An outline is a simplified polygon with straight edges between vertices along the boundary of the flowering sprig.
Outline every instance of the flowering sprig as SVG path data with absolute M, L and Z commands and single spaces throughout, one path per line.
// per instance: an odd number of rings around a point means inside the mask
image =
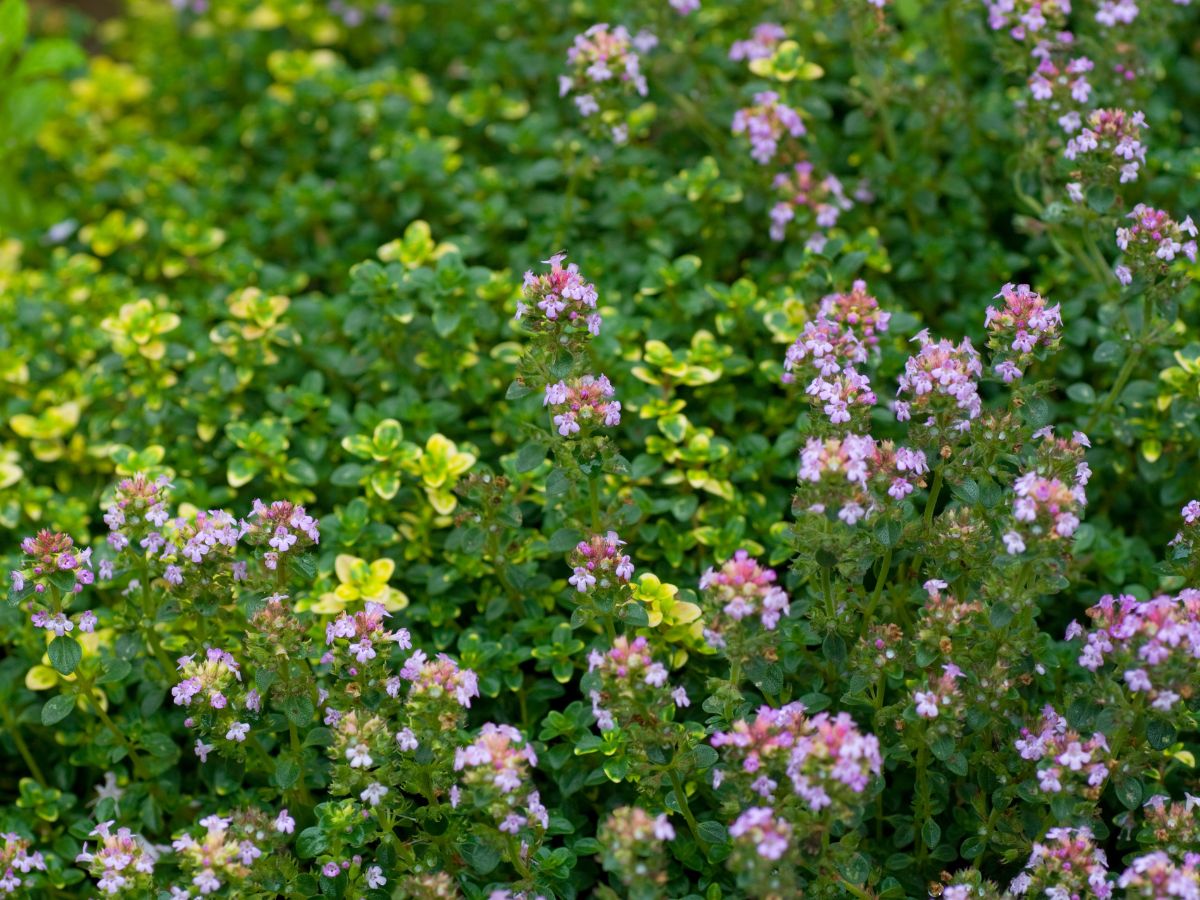
M 866 282 L 859 278 L 852 283 L 851 291 L 826 295 L 821 299 L 818 312 L 820 317 L 846 327 L 868 348 L 878 347 L 879 335 L 888 331 L 892 313 L 882 309 L 877 299 L 868 292 Z
M 625 588 L 633 577 L 634 567 L 630 556 L 621 549 L 625 544 L 613 530 L 602 535 L 597 534 L 577 544 L 568 558 L 568 564 L 573 571 L 568 581 L 579 594 L 597 592 L 607 593 Z
M 868 436 L 848 434 L 840 438 L 810 438 L 801 452 L 801 464 L 798 472 L 799 488 L 793 506 L 795 511 L 834 515 L 844 523 L 853 525 L 880 512 L 890 502 L 900 501 L 924 484 L 923 475 L 929 471 L 924 452 L 904 447 L 896 447 L 889 441 L 877 441 Z
M 1136 856 L 1118 878 L 1117 885 L 1124 890 L 1126 898 L 1186 898 L 1200 896 L 1200 853 L 1191 852 L 1185 854 L 1179 863 L 1162 850 Z
M 627 100 L 631 97 L 645 97 L 648 92 L 647 82 L 641 68 L 641 55 L 657 46 L 657 38 L 646 30 L 632 36 L 624 26 L 611 27 L 605 23 L 597 23 L 576 37 L 567 52 L 568 73 L 559 76 L 559 97 L 572 96 L 577 110 L 596 131 L 605 130 L 614 142 L 620 144 L 628 141 L 628 125 L 625 112 Z
M 615 399 L 616 392 L 608 378 L 602 374 L 597 377 L 588 375 L 549 385 L 545 388 L 543 405 L 549 409 L 555 428 L 560 436 L 567 438 L 577 435 L 585 437 L 598 427 L 611 428 L 620 423 L 621 403 Z
M 669 673 L 665 665 L 654 660 L 647 638 L 639 636 L 631 640 L 621 634 L 615 638 L 611 647 L 604 652 L 593 650 L 588 655 L 588 669 L 593 686 L 589 693 L 594 717 L 601 732 L 650 726 L 652 732 L 654 721 L 671 721 L 671 709 L 691 705 L 684 687 L 671 688 L 668 683 Z M 642 735 L 632 734 L 635 744 Z
M 263 855 L 263 849 L 247 837 L 240 837 L 232 827 L 233 818 L 212 814 L 200 819 L 193 829 L 180 833 L 172 843 L 176 860 L 198 896 L 205 896 L 227 887 L 235 890 L 243 886 L 250 874 L 255 861 Z M 190 891 L 181 896 L 191 896 Z
M 717 771 L 715 784 L 732 783 L 741 797 L 753 793 L 770 803 L 788 804 L 780 807 L 820 819 L 838 820 L 851 816 L 858 805 L 858 797 L 881 771 L 882 759 L 877 737 L 860 731 L 848 714 L 807 716 L 803 704 L 794 702 L 777 709 L 761 706 L 753 720 L 737 719 L 727 732 L 716 732 L 711 739 L 712 746 L 723 750 L 724 767 Z
M 1097 846 L 1092 831 L 1087 827 L 1071 828 L 1060 827 L 1050 829 L 1043 841 L 1035 842 L 1023 872 L 1012 881 L 1009 891 L 1019 896 L 1043 897 L 1060 896 L 1064 897 L 1083 896 L 1102 898 L 1112 897 L 1113 888 L 1108 870 L 1107 859 L 1103 849 Z
M 483 725 L 475 741 L 457 750 L 454 759 L 454 771 L 458 773 L 464 791 L 452 793 L 452 803 L 456 806 L 465 798 L 474 807 L 487 810 L 501 832 L 529 840 L 536 840 L 549 826 L 548 812 L 541 803 L 538 790 L 527 791 L 521 800 L 522 791 L 530 784 L 530 769 L 537 766 L 537 755 L 520 731 L 512 726 L 488 722 Z
M 1078 528 L 1087 499 L 1083 486 L 1077 483 L 1070 484 L 1056 477 L 1048 477 L 1036 471 L 1028 471 L 1018 477 L 1013 486 L 1014 496 L 1012 507 L 1014 526 L 1004 533 L 1003 540 L 1007 552 L 1011 555 L 1023 553 L 1037 542 L 1058 540 L 1070 538 Z
M 629 892 L 629 896 L 638 900 L 648 900 L 662 896 L 667 879 L 666 862 L 664 843 L 675 840 L 676 833 L 665 812 L 655 816 L 640 807 L 621 806 L 614 810 L 599 828 L 597 837 L 602 849 L 601 861 L 605 870 L 613 874 Z
M 1022 727 L 1021 734 L 1014 744 L 1022 759 L 1035 763 L 1038 788 L 1044 794 L 1076 794 L 1093 800 L 1099 797 L 1113 767 L 1112 755 L 1106 737 L 1099 731 L 1086 738 L 1068 727 L 1066 719 L 1050 706 L 1046 706 L 1034 729 Z
M 746 135 L 751 147 L 750 156 L 761 165 L 770 163 L 778 151 L 780 142 L 786 135 L 797 139 L 807 133 L 800 115 L 791 107 L 783 103 L 778 93 L 771 91 L 755 93 L 753 105 L 737 110 L 732 120 L 731 129 L 734 135 Z
M 750 38 L 734 42 L 731 46 L 729 52 L 729 59 L 733 61 L 751 61 L 768 58 L 774 54 L 776 46 L 786 38 L 786 31 L 778 23 L 764 22 L 752 27 Z
M 1048 353 L 1057 349 L 1061 341 L 1062 323 L 1060 305 L 1049 306 L 1041 295 L 1031 290 L 1028 284 L 1016 285 L 1007 282 L 994 299 L 1004 298 L 1000 307 L 989 305 L 986 312 L 987 345 L 993 352 L 993 369 L 1006 383 L 1021 378 L 1036 355 Z
M 1116 245 L 1125 255 L 1124 261 L 1115 268 L 1116 278 L 1128 286 L 1135 274 L 1154 280 L 1165 277 L 1173 261 L 1180 255 L 1195 263 L 1197 257 L 1197 227 L 1189 215 L 1182 223 L 1174 220 L 1167 212 L 1139 203 L 1127 216 L 1133 223 L 1116 229 Z
M 91 876 L 97 879 L 97 886 L 101 892 L 111 895 L 126 893 L 133 895 L 150 888 L 159 852 L 142 837 L 124 826 L 112 831 L 113 820 L 97 823 L 90 835 L 97 839 L 95 850 L 89 850 L 87 841 L 75 859 L 76 863 L 86 868 Z
M 901 421 L 915 419 L 916 423 L 946 440 L 955 432 L 966 432 L 982 411 L 982 402 L 978 392 L 978 380 L 982 373 L 980 357 L 968 338 L 963 338 L 957 346 L 945 339 L 934 341 L 926 328 L 912 339 L 920 343 L 920 351 L 906 360 L 904 373 L 899 377 L 898 398 L 894 405 L 896 417 Z
M 1147 124 L 1141 111 L 1131 112 L 1121 109 L 1105 108 L 1091 111 L 1083 121 L 1077 133 L 1069 139 L 1063 151 L 1064 158 L 1079 165 L 1073 180 L 1093 183 L 1109 181 L 1114 173 L 1122 184 L 1137 180 L 1141 165 L 1145 162 L 1146 149 L 1142 133 Z
M 548 332 L 555 335 L 582 329 L 592 336 L 600 334 L 602 319 L 596 310 L 598 296 L 595 285 L 584 280 L 575 264 L 561 265 L 567 255 L 560 253 L 543 262 L 552 267 L 550 272 L 536 275 L 531 271 L 525 272 L 522 290 L 523 299 L 518 301 L 516 318 L 524 322 L 528 328 L 537 333 Z
M 30 852 L 31 843 L 16 833 L 0 833 L 0 838 L 3 842 L 0 846 L 0 897 L 16 896 L 18 890 L 24 885 L 27 890 L 36 886 L 36 875 L 30 879 L 31 873 L 47 871 L 45 859 L 40 851 Z
M 986 0 L 989 27 L 996 31 L 1006 30 L 1014 40 L 1023 42 L 1037 39 L 1041 34 L 1062 30 L 1071 11 L 1071 0 Z
M 762 566 L 744 550 L 739 550 L 718 569 L 708 568 L 702 576 L 699 583 L 702 609 L 706 610 L 704 636 L 710 646 L 723 652 L 738 669 L 761 651 L 770 639 L 763 633 L 774 631 L 791 609 L 787 595 L 775 582 L 778 576 L 774 570 Z M 756 617 L 762 630 L 750 625 Z
M 1107 664 L 1113 664 L 1125 688 L 1131 695 L 1144 697 L 1151 708 L 1163 714 L 1184 715 L 1187 701 L 1193 697 L 1200 660 L 1200 591 L 1188 588 L 1174 596 L 1164 594 L 1147 601 L 1140 601 L 1130 595 L 1105 595 L 1086 612 L 1092 626 L 1086 631 L 1076 622 L 1072 622 L 1066 631 L 1066 640 L 1084 637 L 1084 646 L 1078 658 L 1079 666 L 1094 672 Z
M 803 225 L 807 228 L 814 224 L 817 230 L 808 232 L 805 245 L 815 252 L 821 252 L 826 242 L 824 231 L 836 226 L 842 213 L 852 208 L 854 204 L 846 195 L 841 182 L 833 174 L 818 178 L 813 164 L 805 159 L 793 164 L 790 169 L 775 176 L 772 184 L 778 200 L 770 209 L 770 236 L 772 240 L 783 241 L 789 224 L 804 215 Z

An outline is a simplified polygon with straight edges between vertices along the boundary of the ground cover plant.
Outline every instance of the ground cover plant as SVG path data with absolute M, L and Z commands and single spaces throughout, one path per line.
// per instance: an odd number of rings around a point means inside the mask
M 8 602 L 0 603 L 0 897 L 789 898 L 1200 897 L 1200 690 L 1200 312 L 1195 284 L 1200 161 L 1200 10 L 1185 0 L 834 0 L 473 3 L 257 0 L 135 0 L 99 21 L 56 5 L 0 0 L 0 554 Z

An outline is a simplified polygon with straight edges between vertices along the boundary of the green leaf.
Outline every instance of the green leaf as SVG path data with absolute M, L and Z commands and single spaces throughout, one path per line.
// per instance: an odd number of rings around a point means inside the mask
M 516 461 L 516 468 L 518 472 L 527 472 L 536 469 L 544 461 L 546 453 L 546 445 L 536 442 L 524 444 L 518 451 Z
M 923 824 L 921 830 L 922 838 L 926 846 L 930 848 L 937 846 L 940 841 L 941 835 L 941 829 L 937 822 L 932 819 L 928 819 Z
M 1125 351 L 1124 346 L 1119 342 L 1110 340 L 1105 341 L 1098 345 L 1093 353 L 1093 360 L 1099 363 L 1114 364 L 1119 362 L 1125 357 Z
M 1114 780 L 1114 790 L 1119 801 L 1128 809 L 1132 810 L 1138 808 L 1143 796 L 1143 787 L 1140 781 L 1134 777 L 1127 777 Z
M 75 639 L 67 635 L 62 635 L 54 639 L 49 645 L 48 654 L 52 664 L 57 671 L 64 675 L 72 675 L 82 658 L 82 647 Z
M 28 9 L 25 0 L 3 0 L 0 4 L 0 63 L 2 63 L 23 45 L 27 36 L 28 22 Z
M 708 821 L 699 823 L 697 831 L 701 841 L 710 844 L 722 844 L 726 842 L 728 838 L 727 828 L 722 824 L 714 821 Z
M 314 711 L 311 699 L 303 694 L 286 698 L 282 705 L 284 713 L 290 723 L 300 727 L 308 724 L 312 719 Z
M 329 846 L 328 840 L 323 830 L 318 826 L 312 826 L 301 831 L 296 840 L 295 849 L 296 854 L 302 859 L 314 858 L 324 852 Z
M 518 380 L 514 380 L 509 385 L 505 395 L 505 399 L 512 400 L 518 400 L 532 393 L 532 389 L 522 382 Z
M 118 682 L 124 679 L 131 671 L 131 664 L 125 660 L 117 658 L 113 658 L 105 661 L 102 674 L 96 680 L 96 684 L 104 684 Z
M 47 701 L 43 706 L 41 712 L 42 725 L 51 726 L 62 720 L 75 708 L 76 700 L 74 695 L 60 694 Z
M 282 756 L 277 759 L 274 776 L 276 785 L 282 790 L 288 790 L 296 784 L 300 776 L 300 767 L 294 759 L 288 756 Z
M 84 65 L 87 60 L 81 49 L 71 40 L 64 38 L 47 38 L 38 41 L 27 50 L 18 64 L 15 74 L 17 79 L 28 79 L 59 74 L 68 69 Z
M 1083 382 L 1078 382 L 1071 385 L 1067 388 L 1067 393 L 1068 397 L 1078 403 L 1089 405 L 1095 402 L 1096 398 L 1095 392 L 1091 385 Z
M 1147 725 L 1146 729 L 1147 741 L 1154 750 L 1164 750 L 1174 742 L 1176 737 L 1176 730 L 1169 722 L 1159 719 L 1152 719 Z
M 488 874 L 498 866 L 501 858 L 498 852 L 490 846 L 475 838 L 471 838 L 459 845 L 460 854 L 472 869 L 482 875 Z
M 629 627 L 649 627 L 649 618 L 647 612 L 640 602 L 632 601 L 627 603 L 621 608 L 620 617 Z

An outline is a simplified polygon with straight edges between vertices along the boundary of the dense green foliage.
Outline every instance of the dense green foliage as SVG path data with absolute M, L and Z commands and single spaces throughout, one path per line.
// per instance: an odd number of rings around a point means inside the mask
M 1148 0 L 1132 23 L 1104 24 L 1094 14 L 1106 4 L 1043 2 L 1091 61 L 1091 97 L 1076 107 L 1144 111 L 1144 162 L 1133 180 L 1118 165 L 1063 158 L 1068 135 L 1031 92 L 1034 40 L 989 27 L 988 3 L 898 0 L 707 2 L 681 15 L 668 2 L 131 2 L 102 24 L 0 0 L 0 547 L 8 569 L 24 574 L 0 609 L 0 827 L 33 842 L 50 871 L 30 874 L 35 896 L 91 896 L 95 884 L 75 858 L 98 821 L 165 846 L 154 876 L 129 879 L 129 896 L 202 889 L 202 866 L 169 849 L 207 815 L 271 833 L 263 857 L 217 874 L 227 896 L 921 896 L 954 882 L 1008 886 L 1052 827 L 1089 828 L 1116 878 L 1126 859 L 1168 844 L 1151 826 L 1142 801 L 1195 791 L 1196 696 L 1159 708 L 1145 703 L 1120 666 L 1082 667 L 1073 622 L 1105 595 L 1178 595 L 1179 617 L 1200 619 L 1190 532 L 1171 545 L 1183 506 L 1200 493 L 1200 310 L 1185 247 L 1168 258 L 1113 242 L 1137 203 L 1164 208 L 1184 245 L 1189 211 L 1200 210 L 1200 29 L 1192 6 Z M 740 761 L 711 736 L 794 700 L 878 737 L 883 768 L 826 809 L 777 810 L 793 836 L 781 861 L 731 838 L 727 828 L 756 803 Z M 289 500 L 320 520 L 320 540 L 274 569 L 268 531 L 250 531 L 244 583 L 223 570 L 177 581 L 135 541 L 131 553 L 105 542 L 111 504 L 163 475 L 186 535 L 198 509 L 249 516 L 253 501 Z M 850 293 L 857 278 L 892 317 L 862 360 L 878 395 L 839 423 L 783 376 L 789 347 L 823 312 L 821 300 Z M 405 705 L 350 661 L 354 655 L 324 631 L 344 612 L 382 602 L 418 648 L 447 654 L 479 677 L 470 709 Z M 839 521 L 834 487 L 801 481 L 797 454 L 850 433 L 915 448 L 929 461 L 904 495 Z M 550 811 L 525 854 L 486 790 L 451 806 L 452 761 L 485 722 L 512 723 L 537 755 L 521 776 Z M 983 411 L 959 434 L 945 418 L 896 421 L 894 389 L 921 332 L 991 350 L 978 380 Z M 600 21 L 653 31 L 659 44 L 639 54 L 647 90 L 609 90 L 594 117 L 559 92 L 574 37 Z M 778 572 L 791 612 L 740 646 L 706 639 L 722 611 L 700 577 L 744 550 Z M 1040 790 L 1036 766 L 1013 747 L 1047 705 L 1111 747 L 1111 771 L 1097 786 Z M 251 743 L 171 699 L 188 670 L 169 662 L 227 650 L 263 697 Z M 589 653 L 645 637 L 691 704 L 638 689 L 617 729 L 597 728 L 591 690 L 610 690 Z M 1079 462 L 1091 467 L 1086 516 L 1013 551 L 1014 482 L 1022 472 L 1076 478 Z M 600 334 L 560 328 L 526 311 L 523 272 L 548 273 L 540 261 L 564 251 L 599 296 Z M 1027 283 L 1062 311 L 1053 339 L 1017 356 L 984 324 L 1005 283 Z M 796 162 L 837 177 L 848 199 L 832 225 L 816 225 L 801 204 L 780 242 L 771 236 L 775 176 Z M 619 425 L 562 435 L 541 401 L 548 385 L 606 374 L 622 407 Z M 116 570 L 85 585 L 71 607 L 72 579 L 37 594 L 24 537 L 67 534 Z M 774 90 L 804 121 L 761 164 L 744 134 L 730 132 L 736 113 Z M 616 530 L 637 572 L 591 593 L 571 582 L 578 544 Z M 345 715 L 386 719 L 390 793 L 369 803 Z M 94 611 L 96 630 L 56 634 L 29 622 L 35 602 Z M 761 60 L 730 60 L 730 47 L 762 20 L 784 29 Z M 637 840 L 620 816 L 669 814 L 679 837 Z M 926 716 L 918 694 L 966 672 L 953 709 Z M 414 728 L 423 750 L 402 760 L 389 733 Z M 384 651 L 363 668 L 397 674 L 407 647 Z M 1172 684 L 1196 684 L 1196 656 L 1171 660 Z M 991 363 L 1017 358 L 1024 378 L 1005 380 Z M 1200 850 L 1194 824 L 1171 853 Z M 265 825 L 286 806 L 295 834 Z M 648 855 L 634 882 L 627 851 Z

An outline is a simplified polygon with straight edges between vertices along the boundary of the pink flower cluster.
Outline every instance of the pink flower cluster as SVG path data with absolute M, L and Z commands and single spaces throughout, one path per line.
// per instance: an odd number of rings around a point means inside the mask
M 545 390 L 543 405 L 549 407 L 558 433 L 565 438 L 580 433 L 582 426 L 590 430 L 594 426 L 614 427 L 620 423 L 621 403 L 615 399 L 615 390 L 607 377 L 602 374 L 598 377 L 589 375 L 548 385 Z
M 868 353 L 865 345 L 851 328 L 833 319 L 821 316 L 806 323 L 801 334 L 787 350 L 785 357 L 783 382 L 791 384 L 795 379 L 795 372 L 803 364 L 812 369 L 818 377 L 835 375 L 844 369 L 867 361 Z
M 1071 0 L 985 0 L 988 11 L 989 26 L 997 31 L 1006 29 L 1015 40 L 1022 41 L 1035 36 L 1045 30 L 1061 30 L 1071 10 Z
M 461 707 L 470 709 L 472 698 L 480 697 L 477 676 L 474 671 L 462 668 L 446 654 L 440 654 L 431 661 L 422 650 L 416 650 L 403 665 L 399 679 L 389 679 L 386 689 L 388 694 L 394 698 L 398 696 L 402 679 L 410 682 L 409 695 L 410 700 L 426 697 L 436 700 L 445 696 L 453 697 Z
M 917 717 L 927 719 L 936 719 L 944 712 L 952 711 L 951 718 L 957 719 L 962 712 L 963 702 L 956 682 L 963 676 L 962 670 L 953 663 L 947 663 L 942 666 L 942 673 L 935 678 L 931 678 L 926 691 L 914 691 L 913 698 Z
M 738 816 L 728 830 L 736 845 L 751 847 L 763 859 L 775 861 L 780 859 L 787 850 L 793 831 L 792 826 L 769 807 L 750 807 Z
M 904 447 L 896 447 L 889 441 L 878 442 L 871 437 L 848 434 L 840 438 L 810 438 L 801 452 L 801 464 L 798 475 L 801 486 L 796 507 L 819 514 L 835 508 L 838 519 L 848 524 L 854 524 L 880 510 L 880 497 L 885 493 L 894 500 L 902 499 L 924 484 L 922 477 L 929 469 L 923 452 Z
M 303 506 L 284 500 L 266 504 L 255 498 L 249 518 L 242 525 L 243 533 L 251 546 L 265 545 L 271 548 L 264 555 L 264 563 L 269 570 L 276 569 L 281 554 L 298 552 L 320 543 L 319 521 L 308 514 Z
M 1144 114 L 1139 111 L 1130 113 L 1123 109 L 1103 108 L 1091 111 L 1082 124 L 1078 133 L 1067 142 L 1062 155 L 1068 160 L 1074 161 L 1082 157 L 1087 160 L 1097 160 L 1107 165 L 1111 156 L 1119 161 L 1111 164 L 1119 168 L 1121 184 L 1137 180 L 1141 164 L 1145 161 L 1146 148 L 1142 140 L 1142 130 L 1146 125 Z
M 701 577 L 699 586 L 705 602 L 719 608 L 723 614 L 737 622 L 757 614 L 764 629 L 775 630 L 781 617 L 789 612 L 789 600 L 783 590 L 775 584 L 777 573 L 772 569 L 764 568 L 744 550 L 740 550 L 718 570 L 710 567 Z M 717 632 L 706 630 L 705 635 L 711 645 L 719 647 L 724 645 L 724 640 Z
M 1059 65 L 1048 52 L 1042 58 L 1034 73 L 1029 78 L 1028 83 L 1031 94 L 1036 102 L 1054 101 L 1056 105 L 1070 100 L 1080 104 L 1087 103 L 1092 91 L 1092 87 L 1086 76 L 1094 67 L 1092 60 L 1085 56 L 1074 57 Z M 1078 118 L 1076 113 L 1075 118 L 1067 120 L 1066 127 Z
M 634 573 L 634 568 L 630 556 L 621 551 L 625 544 L 613 530 L 602 535 L 598 534 L 578 543 L 569 556 L 568 563 L 572 568 L 572 574 L 568 581 L 580 594 L 588 593 L 594 589 L 605 591 L 628 584 Z
M 1087 611 L 1092 627 L 1086 634 L 1078 623 L 1072 622 L 1065 633 L 1068 641 L 1084 635 L 1085 644 L 1078 660 L 1079 665 L 1094 672 L 1108 662 L 1116 664 L 1128 691 L 1145 696 L 1153 709 L 1166 713 L 1176 711 L 1181 701 L 1190 699 L 1194 694 L 1200 655 L 1200 591 L 1188 588 L 1176 596 L 1162 595 L 1143 602 L 1130 595 L 1106 595 Z
M 1127 227 L 1118 228 L 1116 232 L 1116 244 L 1128 257 L 1127 262 L 1139 269 L 1148 269 L 1170 263 L 1181 254 L 1193 263 L 1197 258 L 1197 227 L 1189 215 L 1182 223 L 1176 222 L 1167 212 L 1139 203 L 1127 216 L 1134 223 Z M 1121 264 L 1116 267 L 1115 274 L 1123 284 L 1130 284 L 1133 272 L 1128 264 Z
M 895 413 L 898 421 L 909 421 L 916 413 L 926 427 L 952 428 L 961 431 L 969 430 L 971 421 L 981 415 L 982 403 L 978 393 L 977 379 L 983 374 L 979 355 L 967 337 L 956 346 L 944 338 L 935 342 L 925 328 L 912 339 L 920 343 L 920 351 L 906 360 L 904 373 L 899 377 L 897 396 L 907 398 L 895 401 Z
M 67 595 L 81 593 L 85 585 L 93 584 L 95 578 L 92 568 L 92 548 L 80 550 L 75 547 L 73 539 L 64 533 L 41 530 L 35 536 L 23 538 L 20 546 L 26 558 L 22 562 L 21 567 L 10 572 L 11 590 L 18 595 L 31 588 L 34 595 L 44 595 L 48 589 L 63 583 L 63 579 L 55 578 L 61 573 L 70 579 L 68 588 L 63 591 Z M 70 630 L 70 623 L 66 622 L 65 629 Z
M 454 771 L 462 773 L 462 783 L 477 794 L 476 801 L 489 808 L 498 821 L 500 831 L 517 836 L 524 827 L 543 832 L 549 825 L 548 809 L 541 803 L 539 792 L 533 790 L 526 795 L 524 813 L 517 812 L 516 792 L 531 781 L 529 768 L 537 765 L 537 754 L 518 730 L 510 725 L 489 723 L 483 725 L 477 739 L 468 746 L 455 750 Z M 452 792 L 452 802 L 456 806 L 460 794 Z
M 1009 890 L 1017 896 L 1074 898 L 1093 897 L 1103 900 L 1112 896 L 1113 888 L 1109 878 L 1106 854 L 1095 844 L 1092 832 L 1087 827 L 1071 828 L 1060 827 L 1049 830 L 1043 842 L 1035 842 L 1023 872 L 1014 879 Z
M 513 794 L 529 780 L 528 766 L 537 766 L 537 754 L 516 728 L 505 724 L 486 723 L 482 726 L 478 738 L 471 744 L 456 751 L 453 770 L 464 773 L 463 778 L 466 783 L 488 783 L 504 794 Z
M 605 109 L 618 108 L 625 97 L 632 95 L 644 97 L 648 94 L 647 82 L 641 70 L 640 54 L 648 51 L 657 45 L 657 38 L 645 30 L 632 37 L 624 26 L 611 27 L 605 23 L 597 23 L 576 37 L 567 54 L 569 74 L 559 75 L 559 97 L 565 97 L 573 93 L 576 108 L 585 119 L 598 115 Z M 628 137 L 626 127 L 622 124 L 611 127 L 610 133 L 615 143 L 624 143 Z
M 988 333 L 988 346 L 1003 358 L 995 366 L 995 370 L 1007 383 L 1019 378 L 1024 374 L 1018 364 L 1025 365 L 1037 349 L 1051 351 L 1057 348 L 1061 340 L 1062 319 L 1060 304 L 1049 306 L 1043 298 L 1026 284 L 1016 285 L 1007 282 L 994 299 L 1003 298 L 1004 302 L 999 308 L 988 305 L 984 322 Z
M 204 833 L 199 839 L 185 831 L 171 843 L 182 868 L 191 876 L 191 884 L 201 896 L 214 893 L 231 882 L 237 883 L 249 874 L 251 865 L 264 854 L 257 844 L 247 839 L 239 839 L 230 829 L 232 819 L 213 814 L 202 819 L 197 823 Z
M 407 629 L 401 628 L 393 632 L 385 628 L 385 620 L 392 615 L 380 604 L 368 601 L 363 610 L 353 614 L 342 612 L 334 621 L 326 624 L 326 644 L 333 645 L 340 639 L 348 641 L 347 650 L 359 664 L 365 664 L 378 656 L 377 647 L 393 642 L 401 649 L 412 649 L 411 637 Z M 351 666 L 347 672 L 353 677 L 358 673 Z
M 218 648 L 209 647 L 201 660 L 197 661 L 194 654 L 179 658 L 178 667 L 185 679 L 171 689 L 175 705 L 188 707 L 196 697 L 203 697 L 212 709 L 221 710 L 228 706 L 229 700 L 226 694 L 232 685 L 241 681 L 240 667 L 232 655 Z
M 0 847 L 0 897 L 6 897 L 14 894 L 26 882 L 17 873 L 28 875 L 32 870 L 46 871 L 47 867 L 42 852 L 29 853 L 30 843 L 14 832 L 0 833 L 3 843 Z
M 714 733 L 710 741 L 715 748 L 725 748 L 726 762 L 737 763 L 730 776 L 768 802 L 773 802 L 782 778 L 790 779 L 793 794 L 814 814 L 828 809 L 836 819 L 848 814 L 855 795 L 861 794 L 883 768 L 879 742 L 875 736 L 861 732 L 848 714 L 806 716 L 803 703 L 789 703 L 777 710 L 767 706 L 760 707 L 754 721 L 736 720 L 730 731 Z M 719 770 L 714 780 L 718 784 L 724 779 L 725 771 Z
M 1013 519 L 1021 525 L 1003 534 L 1003 540 L 1007 551 L 1011 556 L 1027 550 L 1027 539 L 1045 538 L 1051 540 L 1072 537 L 1080 523 L 1080 515 L 1087 502 L 1083 484 L 1077 483 L 1069 485 L 1055 477 L 1046 477 L 1035 470 L 1022 474 L 1014 483 Z
M 774 54 L 776 46 L 786 38 L 786 31 L 777 23 L 763 22 L 753 28 L 749 39 L 738 41 L 731 45 L 728 58 L 733 61 L 749 61 L 768 58 Z
M 806 129 L 798 113 L 792 108 L 781 102 L 779 95 L 773 91 L 763 91 L 754 95 L 754 105 L 737 110 L 733 118 L 731 128 L 734 135 L 746 134 L 751 146 L 751 157 L 760 164 L 765 165 L 775 157 L 780 141 L 784 136 L 801 137 L 806 134 Z
M 619 635 L 614 640 L 612 647 L 604 653 L 594 650 L 588 656 L 588 672 L 598 674 L 599 688 L 589 691 L 593 714 L 602 733 L 612 731 L 634 715 L 661 708 L 668 695 L 676 707 L 687 707 L 690 701 L 683 687 L 669 689 L 667 667 L 654 660 L 646 638 L 639 636 L 630 641 L 625 635 Z
M 111 532 L 122 532 L 123 527 L 139 538 L 150 526 L 161 528 L 170 516 L 167 510 L 172 486 L 167 476 L 163 475 L 152 481 L 143 473 L 139 472 L 119 482 L 115 490 L 113 503 L 109 506 L 103 518 Z
M 675 839 L 676 833 L 665 812 L 655 816 L 640 807 L 623 806 L 615 809 L 600 826 L 597 837 L 603 849 L 602 863 L 605 869 L 616 874 L 627 888 L 644 887 L 648 882 L 661 888 L 667 879 L 663 854 L 663 843 Z
M 98 823 L 90 835 L 99 839 L 95 852 L 89 851 L 87 841 L 75 859 L 76 863 L 87 867 L 90 874 L 98 879 L 97 886 L 103 893 L 114 894 L 128 890 L 132 893 L 137 889 L 148 889 L 151 885 L 149 876 L 153 874 L 158 853 L 146 840 L 126 827 L 121 827 L 115 833 L 110 829 L 114 822 L 109 821 Z
M 1200 536 L 1200 501 L 1192 499 L 1181 508 L 1182 526 L 1170 542 L 1168 546 L 1181 548 L 1177 552 L 1189 557 L 1193 555 L 1197 546 L 1197 540 Z
M 866 282 L 860 278 L 853 282 L 851 292 L 828 294 L 820 300 L 819 317 L 848 327 L 867 347 L 876 347 L 880 341 L 878 335 L 888 331 L 891 313 L 881 309 L 877 299 L 868 293 Z
M 803 160 L 794 164 L 789 171 L 779 173 L 774 177 L 773 187 L 781 199 L 773 205 L 770 211 L 770 237 L 776 241 L 783 241 L 788 223 L 796 219 L 801 210 L 807 210 L 818 229 L 829 229 L 836 225 L 842 213 L 854 206 L 847 197 L 840 181 L 833 175 L 817 178 L 812 162 Z M 807 246 L 815 252 L 820 252 L 825 243 L 825 236 L 819 230 L 808 237 Z
M 1158 850 L 1134 858 L 1118 879 L 1118 886 L 1124 890 L 1127 898 L 1153 898 L 1159 900 L 1170 898 L 1183 898 L 1191 900 L 1200 896 L 1200 854 L 1193 851 L 1185 853 L 1181 864 L 1177 864 L 1165 851 Z
M 539 331 L 585 326 L 588 334 L 599 335 L 602 319 L 596 311 L 598 297 L 595 285 L 584 280 L 575 263 L 562 267 L 565 254 L 559 253 L 543 262 L 551 266 L 551 272 L 535 275 L 530 271 L 525 272 L 522 291 L 524 300 L 518 302 L 516 318 L 521 319 L 531 314 L 535 308 L 541 312 L 541 316 L 528 319 L 530 326 Z
M 1046 794 L 1077 791 L 1093 798 L 1099 795 L 1111 771 L 1111 753 L 1105 735 L 1096 731 L 1089 739 L 1068 728 L 1068 722 L 1053 707 L 1046 705 L 1035 731 L 1023 727 L 1015 744 L 1021 758 L 1036 763 L 1039 789 Z

